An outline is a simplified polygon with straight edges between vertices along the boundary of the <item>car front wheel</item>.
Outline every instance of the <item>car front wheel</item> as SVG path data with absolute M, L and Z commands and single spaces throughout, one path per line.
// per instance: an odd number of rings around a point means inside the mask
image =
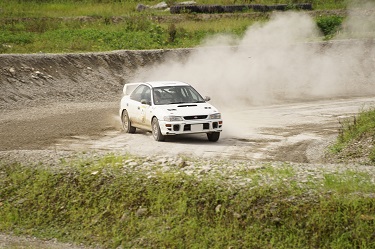
M 126 133 L 135 133 L 136 129 L 135 127 L 131 126 L 131 124 L 128 113 L 125 109 L 122 114 L 122 124 L 123 128 Z
M 210 133 L 207 133 L 207 137 L 209 141 L 214 142 L 218 141 L 220 136 L 220 132 L 214 132 Z
M 163 141 L 165 140 L 165 136 L 161 134 L 159 123 L 157 118 L 155 116 L 152 120 L 152 134 L 155 140 L 158 141 Z

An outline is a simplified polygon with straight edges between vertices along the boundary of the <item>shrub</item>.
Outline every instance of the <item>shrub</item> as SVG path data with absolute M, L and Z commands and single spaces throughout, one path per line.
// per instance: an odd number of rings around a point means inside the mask
M 319 17 L 316 22 L 317 22 L 317 25 L 322 32 L 325 36 L 333 36 L 339 29 L 340 28 L 343 21 L 344 17 L 340 16 L 325 16 L 323 17 Z

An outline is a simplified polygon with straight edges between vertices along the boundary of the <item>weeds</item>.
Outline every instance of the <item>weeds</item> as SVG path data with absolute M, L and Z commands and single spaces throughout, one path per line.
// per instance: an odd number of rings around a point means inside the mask
M 362 110 L 357 116 L 340 121 L 340 127 L 338 136 L 335 144 L 331 146 L 332 153 L 337 154 L 341 153 L 344 149 L 348 150 L 345 153 L 346 157 L 351 158 L 361 157 L 364 155 L 368 154 L 368 158 L 371 163 L 375 164 L 375 109 L 370 109 L 368 110 Z M 359 143 L 360 140 L 364 143 Z M 361 145 L 364 144 L 364 147 Z
M 228 183 L 229 179 L 221 179 L 217 176 L 208 174 L 203 177 L 188 175 L 176 170 L 166 172 L 158 171 L 156 164 L 151 175 L 146 171 L 126 168 L 126 161 L 129 157 L 110 155 L 86 161 L 78 159 L 70 163 L 61 161 L 62 167 L 54 170 L 42 167 L 33 167 L 16 164 L 9 165 L 1 164 L 0 171 L 0 232 L 12 231 L 16 234 L 23 234 L 46 238 L 56 238 L 62 241 L 72 241 L 111 248 L 128 248 L 132 247 L 151 248 L 178 248 L 182 247 L 195 248 L 252 248 L 256 247 L 289 248 L 345 248 L 356 247 L 369 248 L 374 247 L 373 228 L 375 206 L 372 198 L 365 194 L 371 194 L 374 188 L 374 182 L 369 181 L 369 175 L 353 172 L 345 172 L 341 174 L 326 174 L 322 182 L 317 181 L 312 184 L 292 185 L 291 180 L 296 178 L 296 173 L 290 164 L 279 168 L 267 166 L 248 171 L 244 169 L 238 175 L 248 179 L 245 184 Z
M 135 12 L 137 1 L 75 1 L 67 0 L 27 1 L 9 0 L 4 4 L 0 2 L 1 17 L 0 22 L 0 53 L 55 53 L 78 52 L 107 51 L 125 49 L 154 49 L 171 48 L 194 47 L 200 44 L 210 36 L 223 33 L 240 37 L 245 34 L 247 28 L 255 22 L 267 20 L 267 16 L 250 18 L 232 17 L 224 17 L 218 20 L 197 20 L 193 14 L 183 14 L 187 18 L 171 24 L 167 21 L 156 21 L 160 19 L 152 17 L 171 15 L 165 12 L 161 13 L 156 11 Z M 341 17 L 322 17 L 316 21 L 327 38 L 331 37 L 342 20 Z M 327 8 L 328 4 L 335 4 L 341 8 L 345 7 L 344 1 L 316 1 L 312 1 L 316 8 Z M 200 4 L 241 4 L 236 2 L 206 0 Z M 267 1 L 250 1 L 255 4 L 279 4 L 284 2 L 269 0 Z M 151 5 L 157 3 L 154 1 L 146 1 Z M 293 4 L 304 1 L 294 1 Z M 287 5 L 291 1 L 284 1 Z
M 329 39 L 333 37 L 339 30 L 344 19 L 344 17 L 340 16 L 325 16 L 317 18 L 316 23 L 317 21 L 317 25 L 326 38 L 327 39 Z

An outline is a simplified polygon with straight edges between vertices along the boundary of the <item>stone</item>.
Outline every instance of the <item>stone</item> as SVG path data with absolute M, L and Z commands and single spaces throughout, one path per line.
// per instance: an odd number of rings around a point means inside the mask
M 177 5 L 185 5 L 183 6 L 188 5 L 194 5 L 198 4 L 194 1 L 185 1 L 183 2 L 177 3 Z
M 149 8 L 149 6 L 141 4 L 138 4 L 136 8 L 137 11 L 141 12 Z
M 151 7 L 152 9 L 163 10 L 167 8 L 168 8 L 168 6 L 166 2 L 161 2 Z

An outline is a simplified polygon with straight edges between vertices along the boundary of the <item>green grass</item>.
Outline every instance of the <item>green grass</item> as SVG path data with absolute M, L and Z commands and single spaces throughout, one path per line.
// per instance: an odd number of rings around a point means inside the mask
M 328 16 L 318 17 L 316 20 L 317 25 L 326 38 L 327 39 L 333 38 L 333 37 L 340 29 L 344 18 L 343 16 L 331 15 L 333 16 Z
M 174 24 L 173 28 L 175 32 L 172 40 L 171 29 L 171 23 L 157 23 L 149 19 L 148 15 L 144 14 L 130 15 L 115 23 L 106 18 L 96 18 L 89 21 L 53 19 L 47 18 L 26 20 L 0 20 L 1 26 L 0 31 L 0 44 L 3 44 L 0 52 L 5 53 L 36 53 L 40 52 L 51 53 L 106 51 L 128 49 L 161 49 L 170 48 L 193 47 L 199 45 L 206 39 L 211 36 L 218 34 L 225 34 L 240 37 L 244 34 L 248 27 L 255 23 L 260 21 L 265 22 L 266 18 L 249 19 L 245 18 L 222 18 L 218 20 L 198 21 L 200 20 L 188 20 Z M 318 19 L 318 21 L 327 36 L 333 34 L 339 24 L 331 25 L 326 25 L 330 21 L 321 22 L 322 18 Z M 323 20 L 332 20 L 328 18 Z
M 196 14 L 172 15 L 166 12 L 152 11 L 140 12 L 134 11 L 138 1 L 102 1 L 40 0 L 28 1 L 0 0 L 0 53 L 57 53 L 106 51 L 128 49 L 157 49 L 195 47 L 211 36 L 219 34 L 228 34 L 237 37 L 241 37 L 249 26 L 259 21 L 263 22 L 268 20 L 268 15 L 257 15 L 251 18 L 239 15 L 231 17 L 223 17 L 218 19 L 200 20 Z M 341 17 L 322 17 L 316 21 L 328 39 L 336 31 Z M 204 4 L 269 4 L 290 3 L 290 1 L 232 1 L 228 0 L 216 1 L 207 0 L 199 3 Z M 313 1 L 314 9 L 327 9 L 332 4 L 337 8 L 345 8 L 346 1 L 333 1 Z M 159 1 L 145 1 L 145 4 L 153 5 Z M 292 1 L 298 3 L 303 1 Z
M 344 120 L 340 121 L 341 127 L 335 144 L 331 146 L 331 152 L 335 154 L 339 154 L 347 148 L 354 147 L 342 156 L 349 158 L 354 157 L 359 157 L 363 156 L 364 152 L 362 151 L 368 151 L 368 158 L 370 163 L 375 164 L 375 139 L 374 141 L 375 133 L 375 109 L 371 108 L 372 109 L 364 110 L 360 111 L 358 115 Z M 370 141 L 369 147 L 363 148 L 360 146 L 355 145 L 361 145 L 361 141 L 365 141 L 366 139 Z
M 61 165 L 58 170 L 48 165 L 33 166 L 0 163 L 0 232 L 13 232 L 17 235 L 31 235 L 40 238 L 56 238 L 60 241 L 98 245 L 108 248 L 183 248 L 373 248 L 375 244 L 373 230 L 375 222 L 375 205 L 373 198 L 374 182 L 369 181 L 369 175 L 358 172 L 350 171 L 342 173 L 326 173 L 321 180 L 311 179 L 303 183 L 298 181 L 297 173 L 291 165 L 286 164 L 277 169 L 266 163 L 261 169 L 240 170 L 235 179 L 245 179 L 242 184 L 232 184 L 229 177 L 206 173 L 203 177 L 188 175 L 173 167 L 168 171 L 161 170 L 162 166 L 150 165 L 150 173 L 135 168 L 129 169 L 126 161 L 131 157 L 110 154 L 101 158 L 86 160 L 78 158 L 70 162 L 61 161 Z M 132 157 L 132 160 L 142 163 L 141 159 Z
M 225 33 L 239 36 L 244 33 L 247 27 L 254 21 L 243 18 L 232 20 L 226 18 L 216 21 L 209 21 L 202 23 L 193 20 L 176 24 L 175 29 L 174 40 L 170 39 L 170 28 L 171 24 L 166 23 L 160 24 L 150 21 L 147 15 L 140 15 L 125 16 L 121 22 L 108 24 L 107 19 L 103 18 L 96 19 L 89 22 L 82 22 L 78 20 L 63 21 L 58 19 L 35 19 L 27 21 L 15 21 L 11 22 L 6 20 L 2 21 L 0 37 L 0 44 L 5 44 L 3 53 L 30 53 L 43 52 L 48 53 L 101 51 L 105 51 L 125 49 L 157 49 L 168 48 L 191 47 L 199 45 L 206 37 L 219 33 Z
M 84 16 L 122 16 L 134 12 L 139 1 L 131 0 L 87 0 L 83 1 L 69 0 L 0 0 L 0 7 L 2 10 L 1 17 L 61 17 Z M 298 0 L 244 0 L 240 1 L 234 0 L 203 0 L 198 2 L 200 4 L 219 4 L 223 5 L 242 4 L 263 4 L 267 5 L 278 4 L 291 4 L 311 2 L 314 9 L 341 9 L 346 8 L 348 1 L 346 0 L 310 0 L 312 1 Z M 160 2 L 161 1 L 154 1 L 146 0 L 140 3 L 152 6 Z M 177 1 L 170 1 L 165 1 L 170 5 Z

